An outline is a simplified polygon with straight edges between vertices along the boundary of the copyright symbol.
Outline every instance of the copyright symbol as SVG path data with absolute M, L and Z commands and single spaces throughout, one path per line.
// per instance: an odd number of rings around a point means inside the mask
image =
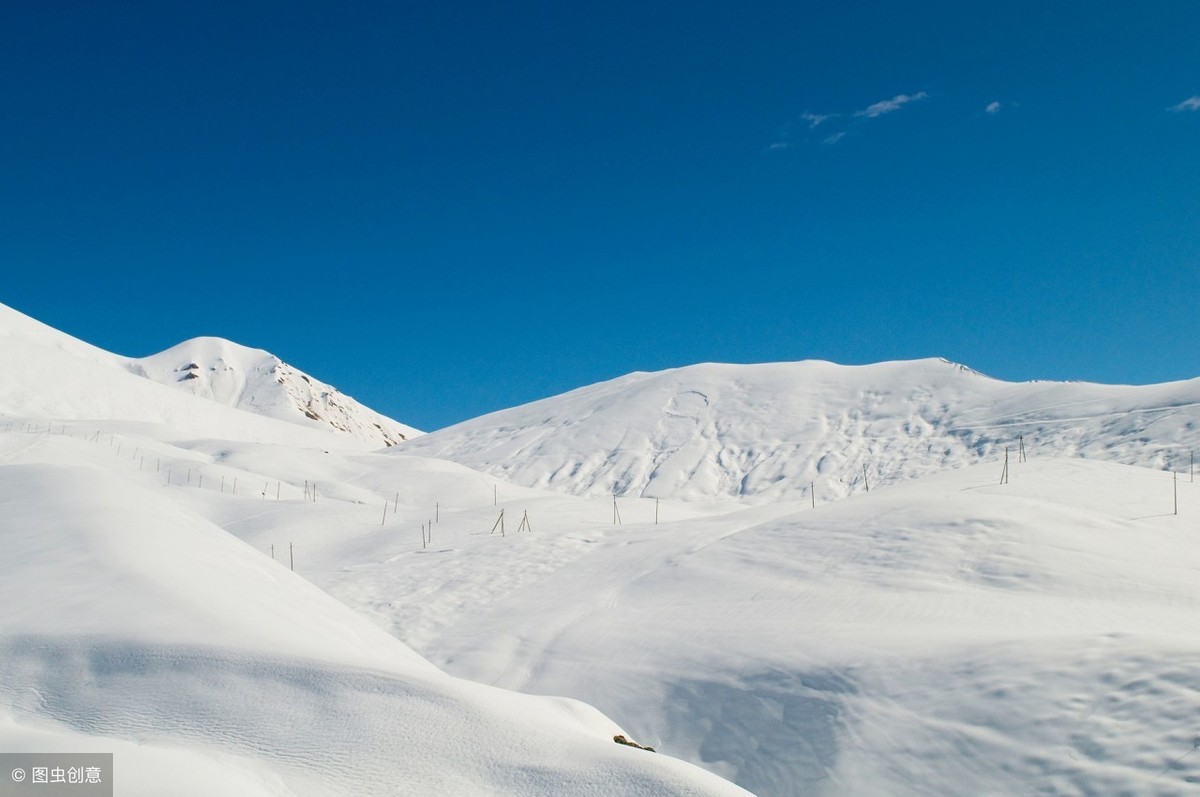
M 19 783 L 24 781 L 26 775 L 24 770 L 20 768 L 15 768 L 11 773 L 11 777 L 13 781 Z

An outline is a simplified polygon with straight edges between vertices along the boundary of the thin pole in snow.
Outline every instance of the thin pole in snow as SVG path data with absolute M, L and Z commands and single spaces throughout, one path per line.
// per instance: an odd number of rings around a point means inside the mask
M 274 544 L 271 544 L 270 549 L 272 561 L 273 560 L 275 559 L 275 548 Z
M 867 473 L 867 467 L 865 463 L 863 465 L 863 474 L 864 480 L 865 489 L 868 494 L 870 489 L 869 484 Z
M 656 498 L 655 501 L 655 525 L 657 525 L 659 521 L 659 503 L 660 499 Z
M 394 502 L 393 512 L 395 515 L 398 511 L 398 504 L 399 492 L 396 492 Z
M 1009 451 L 1008 447 L 1005 447 L 1005 452 L 1004 461 L 1000 484 L 1007 484 L 1009 480 L 1008 471 L 1008 467 Z
M 381 526 L 385 525 L 387 512 L 387 505 L 384 501 L 383 509 L 383 513 L 381 521 Z
M 810 495 L 812 507 L 815 509 L 815 482 L 810 482 Z
M 294 573 L 294 548 L 292 543 L 289 543 L 289 558 L 290 568 Z
M 435 518 L 433 522 L 440 523 L 440 502 L 435 503 Z

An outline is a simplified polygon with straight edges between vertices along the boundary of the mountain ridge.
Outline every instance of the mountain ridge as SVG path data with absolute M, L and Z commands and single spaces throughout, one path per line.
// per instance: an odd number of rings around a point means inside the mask
M 460 423 L 405 444 L 402 450 L 451 460 L 528 487 L 547 488 L 579 495 L 636 495 L 644 497 L 699 499 L 718 497 L 755 501 L 837 498 L 865 489 L 1002 456 L 1006 445 L 1016 457 L 1023 448 L 1153 467 L 1186 465 L 1189 451 L 1200 444 L 1200 379 L 1136 386 L 1070 382 L 1006 382 L 940 357 L 849 366 L 817 360 L 746 365 L 712 363 L 630 374 Z

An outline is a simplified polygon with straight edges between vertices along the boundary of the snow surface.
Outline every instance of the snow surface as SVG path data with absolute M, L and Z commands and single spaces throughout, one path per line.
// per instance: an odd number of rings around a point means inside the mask
M 68 422 L 59 432 L 0 432 L 0 606 L 0 743 L 7 749 L 103 750 L 116 752 L 120 795 L 177 793 L 311 795 L 465 794 L 734 795 L 741 790 L 683 762 L 612 743 L 624 730 L 589 706 L 567 699 L 526 696 L 446 676 L 393 637 L 282 565 L 234 538 L 204 516 L 233 510 L 244 518 L 263 514 L 267 499 L 259 492 L 233 492 L 232 479 L 218 491 L 219 473 L 247 473 L 216 464 L 194 468 L 192 484 L 165 481 L 162 470 L 148 468 L 143 458 L 116 454 L 116 443 L 89 439 L 88 431 Z M 124 451 L 159 449 L 164 465 L 192 461 L 191 452 L 117 434 Z M 270 504 L 279 513 L 321 507 L 294 495 Z M 281 466 L 290 452 L 276 452 Z
M 612 502 L 500 487 L 498 507 L 490 504 L 487 485 L 446 470 L 424 490 L 421 459 L 364 453 L 337 467 L 385 501 L 388 481 L 405 487 L 399 511 L 383 522 L 378 505 L 326 506 L 321 517 L 288 516 L 287 534 L 304 540 L 305 574 L 452 673 L 519 691 L 577 696 L 620 720 L 636 739 L 702 765 L 760 795 L 925 795 L 984 794 L 1184 794 L 1200 771 L 1192 751 L 1200 702 L 1200 643 L 1193 620 L 1200 605 L 1200 538 L 1195 534 L 1200 486 L 1178 483 L 1179 515 L 1174 515 L 1170 473 L 1095 461 L 1052 458 L 1010 463 L 1011 483 L 999 486 L 999 460 L 812 507 L 800 503 L 756 507 L 621 498 L 621 526 L 612 523 Z M 263 551 L 282 524 L 263 515 L 225 516 L 216 521 Z M 433 518 L 435 502 L 441 515 L 428 548 L 420 545 L 421 525 Z M 507 536 L 490 532 L 501 507 L 507 512 Z M 526 512 L 534 532 L 513 532 Z
M 813 488 L 820 502 L 866 489 L 995 458 L 1008 445 L 1015 454 L 1022 441 L 1030 452 L 1102 459 L 1151 467 L 1186 467 L 1188 452 L 1200 446 L 1200 379 L 1151 386 L 1122 386 L 1050 382 L 1006 383 L 943 360 L 931 359 L 846 367 L 819 361 L 749 365 L 704 364 L 653 373 L 636 373 L 449 427 L 404 444 L 404 452 L 452 460 L 526 486 L 551 488 L 578 495 L 616 495 L 703 500 L 721 496 L 759 502 L 806 499 Z
M 0 442 L 0 750 L 113 750 L 124 774 L 118 794 L 187 794 L 739 794 L 723 777 L 758 795 L 1193 794 L 1200 779 L 1200 640 L 1194 626 L 1200 603 L 1200 487 L 1187 474 L 1195 381 L 1141 388 L 1051 384 L 1007 385 L 936 360 L 845 369 L 827 364 L 712 366 L 621 379 L 511 412 L 507 426 L 482 418 L 472 447 L 556 455 L 581 467 L 519 486 L 455 462 L 420 455 L 472 424 L 379 452 L 357 439 L 266 417 L 129 374 L 119 358 L 28 329 L 13 333 L 0 314 Z M 720 409 L 694 429 L 706 447 L 716 438 L 765 453 L 737 490 L 722 481 L 729 459 L 681 459 L 685 434 L 665 429 L 679 445 L 646 448 L 642 409 L 661 420 L 664 401 L 677 420 Z M 793 484 L 807 474 L 768 454 L 799 428 L 831 435 L 818 446 L 843 458 L 818 481 L 818 500 Z M 607 493 L 624 475 L 677 497 L 574 496 L 560 489 Z M 1030 460 L 1009 453 L 1010 483 L 1000 484 L 1004 444 L 1023 432 Z M 923 390 L 942 420 L 923 431 L 912 407 Z M 522 443 L 539 416 L 566 442 Z M 872 457 L 870 492 L 852 474 L 868 452 Z M 612 743 L 618 733 L 661 750 L 655 755 Z M 709 405 L 678 391 L 701 376 Z M 627 424 L 626 446 L 608 439 L 618 419 Z M 578 423 L 559 420 L 573 402 Z

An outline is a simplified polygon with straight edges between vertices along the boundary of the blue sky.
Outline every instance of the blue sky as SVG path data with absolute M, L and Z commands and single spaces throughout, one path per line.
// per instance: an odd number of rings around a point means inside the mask
M 850 363 L 941 355 L 1004 379 L 1069 379 L 1139 383 L 1200 376 L 1197 313 L 1200 293 L 1200 4 L 963 3 L 607 3 L 37 2 L 14 0 L 0 8 L 0 301 L 122 355 L 145 355 L 196 335 L 217 335 L 268 350 L 399 420 L 428 429 L 626 373 L 706 361 L 758 362 L 818 358 Z

